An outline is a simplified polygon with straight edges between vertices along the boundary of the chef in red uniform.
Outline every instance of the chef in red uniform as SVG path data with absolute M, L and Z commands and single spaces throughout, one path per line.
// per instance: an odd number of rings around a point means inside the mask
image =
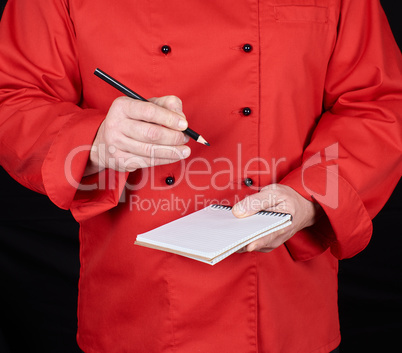
M 185 353 L 190 352 L 329 353 L 340 344 L 337 304 L 337 260 L 355 255 L 369 243 L 372 219 L 384 204 L 401 176 L 402 60 L 378 0 L 305 0 L 177 1 L 9 0 L 0 28 L 0 164 L 20 183 L 47 196 L 61 208 L 70 209 L 80 223 L 81 259 L 77 342 L 85 352 Z M 137 235 L 213 203 L 233 205 L 236 216 L 243 217 L 264 209 L 291 212 L 294 222 L 288 229 L 251 244 L 213 267 L 176 255 L 133 245 Z M 146 97 L 160 97 L 144 103 L 125 97 L 92 74 L 97 66 Z M 182 132 L 188 125 L 209 140 L 210 148 L 189 140 Z

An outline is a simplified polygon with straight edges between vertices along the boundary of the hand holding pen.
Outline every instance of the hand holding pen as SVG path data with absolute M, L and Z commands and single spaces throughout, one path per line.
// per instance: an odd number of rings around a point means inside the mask
M 97 68 L 94 73 L 95 75 L 103 80 L 127 96 L 131 98 L 143 101 L 148 101 L 146 99 L 130 89 L 112 77 L 101 70 Z M 207 146 L 211 146 L 201 135 L 197 133 L 193 130 L 187 127 L 183 132 L 196 141 Z
M 168 164 L 187 158 L 191 152 L 190 147 L 185 145 L 189 140 L 189 136 L 183 133 L 188 127 L 180 99 L 174 96 L 165 96 L 144 101 L 127 97 L 119 97 L 112 104 L 104 120 L 99 128 L 91 149 L 90 158 L 85 175 L 95 173 L 105 168 L 110 168 L 124 172 L 131 172 L 139 168 Z

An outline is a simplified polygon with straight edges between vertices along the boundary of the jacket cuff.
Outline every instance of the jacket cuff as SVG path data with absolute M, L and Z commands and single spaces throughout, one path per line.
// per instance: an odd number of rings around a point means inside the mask
M 293 259 L 305 261 L 317 256 L 329 248 L 334 256 L 339 259 L 352 257 L 364 249 L 370 241 L 372 230 L 372 223 L 368 213 L 360 197 L 348 182 L 337 173 L 337 165 L 330 166 L 314 165 L 307 168 L 300 167 L 288 174 L 280 183 L 289 186 L 308 200 L 319 203 L 325 213 L 324 217 L 320 218 L 316 224 L 297 233 L 285 243 Z
M 83 177 L 92 144 L 100 125 L 106 116 L 95 110 L 87 109 L 72 115 L 61 129 L 50 147 L 42 167 L 42 173 L 43 183 L 47 194 L 53 203 L 63 209 L 70 209 L 77 221 L 82 221 L 107 210 L 117 205 L 127 177 L 126 173 L 121 173 L 107 169 L 93 176 Z

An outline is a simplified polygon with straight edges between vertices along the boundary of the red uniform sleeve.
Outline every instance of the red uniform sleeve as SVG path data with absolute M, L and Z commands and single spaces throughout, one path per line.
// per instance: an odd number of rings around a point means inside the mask
M 302 166 L 289 174 L 282 182 L 292 187 L 306 198 L 319 202 L 327 215 L 318 224 L 297 234 L 286 245 L 295 259 L 306 260 L 320 253 L 329 247 L 334 255 L 339 259 L 351 257 L 363 249 L 369 242 L 372 231 L 371 219 L 376 215 L 386 202 L 400 178 L 402 170 L 402 65 L 401 54 L 395 42 L 384 13 L 377 0 L 346 0 L 342 2 L 338 28 L 338 36 L 327 72 L 324 96 L 324 112 L 317 125 L 311 141 L 305 151 Z
M 77 190 L 87 163 L 89 150 L 98 128 L 105 116 L 105 112 L 80 107 L 82 89 L 78 59 L 76 55 L 74 27 L 70 19 L 66 1 L 29 0 L 9 1 L 0 24 L 0 163 L 9 174 L 24 186 L 41 193 L 47 194 L 56 205 L 64 209 L 71 209 L 78 220 L 101 212 L 117 203 L 121 187 L 110 190 L 98 190 L 91 193 L 93 200 L 81 197 Z M 122 175 L 116 173 L 109 177 L 120 180 Z M 87 180 L 89 186 L 96 182 L 92 179 Z M 94 178 L 104 177 L 101 173 Z

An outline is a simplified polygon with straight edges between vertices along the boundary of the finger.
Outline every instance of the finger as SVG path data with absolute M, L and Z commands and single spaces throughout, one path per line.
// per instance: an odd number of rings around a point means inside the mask
M 287 208 L 287 204 L 285 195 L 275 185 L 270 185 L 269 187 L 265 187 L 258 193 L 249 196 L 239 202 L 233 207 L 232 211 L 235 216 L 239 218 L 247 217 L 252 215 L 262 210 L 268 211 L 279 212 L 286 212 Z
M 150 158 L 142 156 L 139 156 L 124 152 L 120 152 L 114 157 L 108 159 L 108 167 L 121 172 L 132 172 L 137 169 L 151 167 L 158 165 L 164 165 L 174 163 L 178 161 L 177 159 L 161 158 Z
M 137 101 L 126 97 L 122 97 L 122 108 L 124 113 L 130 118 L 136 120 L 141 120 L 156 124 L 158 124 L 174 130 L 182 131 L 186 129 L 188 126 L 186 119 L 181 115 L 175 112 L 160 106 L 151 102 Z
M 260 251 L 264 252 L 268 252 L 267 250 L 272 251 L 273 249 L 274 248 L 264 243 L 267 243 L 261 240 L 257 240 L 247 245 L 245 249 L 246 252 Z M 261 250 L 265 250 L 266 251 L 263 251 Z
M 175 161 L 187 158 L 191 153 L 191 148 L 185 145 L 174 146 L 168 145 L 161 145 L 146 143 L 129 138 L 123 135 L 116 146 L 120 150 L 129 154 L 141 157 L 146 157 L 152 159 L 167 159 Z
M 147 122 L 128 119 L 122 122 L 122 128 L 123 134 L 131 139 L 143 142 L 161 145 L 169 145 L 173 146 L 182 145 L 189 141 L 189 137 L 180 131 L 173 130 L 157 124 L 151 124 Z
M 266 240 L 268 239 L 259 239 L 247 245 L 245 250 L 248 252 L 257 251 L 266 247 L 271 248 L 267 243 L 270 243 Z
M 245 198 L 233 206 L 232 211 L 234 215 L 239 218 L 247 217 L 252 215 L 271 206 L 272 204 L 271 200 L 265 195 L 260 193 L 256 193 Z
M 246 247 L 246 246 L 242 247 L 241 249 L 237 250 L 237 253 L 243 253 L 247 252 Z
M 271 248 L 265 247 L 267 248 L 262 248 L 257 250 L 253 250 L 255 251 L 263 253 L 268 253 L 274 250 L 275 249 Z

